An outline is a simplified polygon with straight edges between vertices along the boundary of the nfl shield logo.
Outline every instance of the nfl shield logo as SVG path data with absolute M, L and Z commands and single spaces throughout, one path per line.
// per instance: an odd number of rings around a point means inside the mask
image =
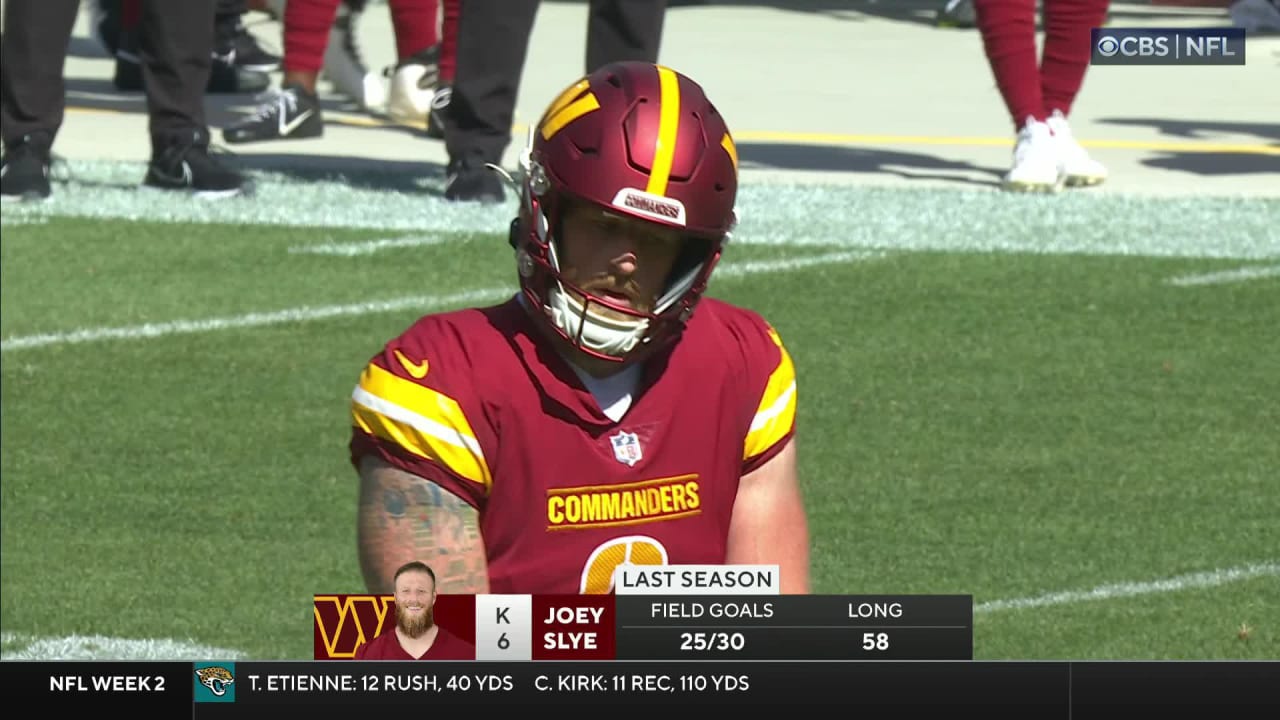
M 621 432 L 618 434 L 610 437 L 616 460 L 632 467 L 641 460 L 642 454 L 638 436 L 633 433 Z

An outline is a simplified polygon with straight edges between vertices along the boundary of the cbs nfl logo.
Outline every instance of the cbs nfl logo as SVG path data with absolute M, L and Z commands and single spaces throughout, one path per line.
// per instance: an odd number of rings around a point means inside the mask
M 1172 29 L 1150 28 L 1094 28 L 1091 32 L 1091 64 L 1098 65 L 1245 65 L 1245 31 L 1240 28 L 1186 28 Z

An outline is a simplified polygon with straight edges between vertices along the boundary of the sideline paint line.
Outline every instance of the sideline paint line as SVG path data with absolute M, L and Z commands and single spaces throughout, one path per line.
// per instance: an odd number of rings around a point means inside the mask
M 388 238 L 360 242 L 344 243 L 330 242 L 289 247 L 288 254 L 309 254 L 353 257 L 372 254 L 387 249 L 416 247 L 441 244 L 453 241 L 452 238 L 437 236 L 406 236 L 408 237 Z
M 1012 147 L 1017 140 L 1011 137 L 979 136 L 905 135 L 782 131 L 745 129 L 733 132 L 735 141 L 742 142 L 783 143 L 809 145 L 909 145 L 968 147 Z M 1175 152 L 1280 155 L 1280 146 L 1263 143 L 1180 142 L 1125 140 L 1078 140 L 1084 147 Z M 528 133 L 528 125 L 515 124 L 512 132 L 517 138 Z
M 1234 582 L 1266 576 L 1280 576 L 1280 563 L 1269 562 L 1232 568 L 1193 573 L 1148 582 L 1129 582 L 1098 586 L 1090 590 L 1057 592 L 1038 596 L 990 601 L 975 605 L 974 614 L 1078 603 L 1088 601 L 1130 597 L 1149 594 L 1157 594 L 1212 587 Z
M 1007 137 L 863 134 L 754 130 L 743 130 L 734 133 L 735 140 L 742 142 L 766 142 L 823 145 L 886 145 L 976 147 L 1012 147 L 1016 139 Z M 1261 143 L 1172 142 L 1119 140 L 1081 140 L 1080 144 L 1086 147 L 1174 152 L 1207 153 L 1236 153 L 1280 156 L 1280 147 Z M 357 128 L 416 127 L 385 119 L 368 116 L 335 114 L 333 118 L 326 117 L 327 123 Z M 124 111 L 80 106 L 68 106 L 65 111 L 71 114 L 105 114 L 120 115 Z M 513 135 L 521 137 L 527 134 L 528 125 L 514 124 L 512 128 Z
M 1167 279 L 1165 283 L 1183 287 L 1222 284 L 1240 282 L 1267 277 L 1280 276 L 1280 265 L 1259 267 L 1255 266 L 1215 272 L 1180 276 Z
M 244 315 L 196 320 L 163 322 L 132 326 L 87 328 L 68 332 L 48 333 L 13 337 L 0 342 L 0 353 L 54 345 L 75 344 L 112 340 L 132 340 L 256 327 L 415 309 L 423 311 L 477 302 L 494 301 L 514 293 L 515 287 L 492 287 L 441 295 L 410 296 L 375 302 L 315 307 L 307 306 L 271 312 L 248 313 Z M 722 279 L 755 274 L 786 271 L 880 257 L 884 253 L 852 252 L 838 252 L 805 257 L 771 261 L 747 261 L 728 264 L 716 272 L 715 277 Z
M 213 658 L 231 660 L 246 657 L 245 653 L 238 650 L 208 646 L 191 641 L 181 641 L 170 639 L 134 639 L 99 636 L 36 637 L 6 632 L 0 637 L 0 642 L 5 648 L 0 655 L 0 659 L 7 661 L 36 660 L 205 660 Z
M 47 224 L 48 220 L 47 216 L 22 215 L 18 216 L 8 215 L 4 215 L 0 217 L 0 227 L 20 226 L 29 225 L 40 225 Z

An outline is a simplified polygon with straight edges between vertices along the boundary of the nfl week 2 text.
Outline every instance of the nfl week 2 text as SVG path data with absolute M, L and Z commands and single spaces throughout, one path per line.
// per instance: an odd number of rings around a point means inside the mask
M 158 675 L 98 675 L 65 674 L 50 676 L 49 692 L 87 692 L 108 693 L 131 692 L 164 692 L 166 688 L 166 677 Z

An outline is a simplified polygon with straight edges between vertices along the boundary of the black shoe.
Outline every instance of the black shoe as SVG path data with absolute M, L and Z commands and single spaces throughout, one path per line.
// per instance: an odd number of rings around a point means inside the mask
M 159 189 L 185 191 L 199 198 L 216 199 L 251 194 L 253 185 L 237 171 L 227 167 L 209 154 L 209 136 L 204 130 L 193 130 L 186 133 L 154 137 L 152 157 L 144 182 L 145 186 Z
M 235 64 L 236 54 L 234 50 L 223 54 L 213 53 L 209 77 L 205 92 L 213 94 L 250 94 L 263 92 L 271 86 L 271 79 L 267 73 L 244 68 Z M 130 92 L 145 92 L 145 83 L 140 61 L 136 32 L 121 32 L 119 48 L 115 55 L 116 59 L 113 84 L 118 90 Z
M 223 137 L 226 142 L 234 144 L 272 140 L 317 138 L 323 136 L 323 117 L 317 96 L 308 93 L 299 86 L 290 85 L 265 97 L 255 114 L 223 130 Z
M 936 20 L 936 25 L 940 27 L 967 28 L 976 28 L 976 15 L 972 0 L 944 0 L 942 7 L 937 11 Z
M 430 110 L 427 117 L 426 134 L 427 138 L 444 139 L 444 115 L 451 101 L 451 87 L 446 85 L 439 85 L 436 90 L 431 102 Z
M 498 175 L 483 164 L 470 161 L 458 162 L 451 160 L 444 198 L 451 201 L 462 202 L 499 203 L 505 202 L 505 192 L 502 180 Z
M 267 90 L 271 84 L 271 78 L 267 73 L 250 69 L 236 64 L 237 53 L 232 52 L 221 55 L 214 53 L 206 92 L 212 94 L 256 94 Z
M 5 148 L 4 156 L 0 163 L 0 197 L 4 202 L 19 201 L 39 201 L 51 197 L 51 188 L 49 178 L 51 159 L 51 139 L 46 133 L 34 133 L 22 137 L 16 142 Z
M 243 24 L 239 13 L 218 16 L 215 21 L 215 57 L 221 57 L 238 67 L 248 70 L 266 73 L 280 69 L 281 57 L 265 50 Z

